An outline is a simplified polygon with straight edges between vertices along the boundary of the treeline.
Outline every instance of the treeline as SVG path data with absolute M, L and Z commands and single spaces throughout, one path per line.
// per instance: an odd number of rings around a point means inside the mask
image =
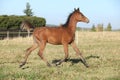
M 0 30 L 19 30 L 20 28 L 20 24 L 21 26 L 22 21 L 26 20 L 30 22 L 34 27 L 38 27 L 45 26 L 46 22 L 45 18 L 33 16 L 20 16 L 10 15 L 12 16 L 5 15 L 1 15 L 0 18 Z
M 102 31 L 112 31 L 112 28 L 111 23 L 107 23 L 109 24 L 105 27 L 104 28 L 103 24 L 94 25 L 94 23 L 91 29 L 91 31 L 101 32 Z

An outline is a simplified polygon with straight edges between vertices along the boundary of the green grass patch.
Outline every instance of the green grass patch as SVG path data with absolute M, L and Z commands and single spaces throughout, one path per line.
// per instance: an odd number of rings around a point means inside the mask
M 82 53 L 90 67 L 88 68 L 87 68 L 83 65 L 79 59 L 80 58 L 76 56 L 74 51 L 73 51 L 72 47 L 69 47 L 69 57 L 68 62 L 65 62 L 58 66 L 54 66 L 56 65 L 52 63 L 53 61 L 58 60 L 64 58 L 64 55 L 63 46 L 59 46 L 48 44 L 45 49 L 44 54 L 45 58 L 52 64 L 52 67 L 47 67 L 45 63 L 41 60 L 39 56 L 37 55 L 38 49 L 32 52 L 28 59 L 27 63 L 24 67 L 23 69 L 18 67 L 20 63 L 23 59 L 25 50 L 26 49 L 31 46 L 33 41 L 32 38 L 33 37 L 22 38 L 18 38 L 7 40 L 1 40 L 0 43 L 0 80 L 120 80 L 120 75 L 119 77 L 120 71 L 120 53 L 119 55 L 120 49 L 120 33 L 118 32 L 79 32 L 78 41 L 78 47 Z

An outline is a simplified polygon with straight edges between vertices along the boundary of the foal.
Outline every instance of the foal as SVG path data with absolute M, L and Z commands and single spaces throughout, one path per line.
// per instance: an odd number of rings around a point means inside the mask
M 75 36 L 76 26 L 77 22 L 84 22 L 89 23 L 89 22 L 88 18 L 83 15 L 80 11 L 79 9 L 80 8 L 76 9 L 69 15 L 67 20 L 65 24 L 61 25 L 58 27 L 42 27 L 34 29 L 33 34 L 34 43 L 31 47 L 26 50 L 25 59 L 20 66 L 21 67 L 26 64 L 27 59 L 31 52 L 37 48 L 39 48 L 39 50 L 38 54 L 45 63 L 46 61 L 46 63 L 49 67 L 50 65 L 47 60 L 43 57 L 43 52 L 45 48 L 46 44 L 46 43 L 50 43 L 56 45 L 63 45 L 64 49 L 65 55 L 64 59 L 63 59 L 57 63 L 55 64 L 57 65 L 61 64 L 63 62 L 67 59 L 69 54 L 68 53 L 68 45 L 70 44 L 76 52 L 77 55 L 79 55 L 82 61 L 87 68 L 88 66 L 85 60 L 77 47 L 74 41 L 75 41 Z

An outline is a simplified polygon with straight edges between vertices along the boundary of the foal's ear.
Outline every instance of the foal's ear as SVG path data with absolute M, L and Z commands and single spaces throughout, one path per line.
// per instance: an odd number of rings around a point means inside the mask
M 78 7 L 77 11 L 80 11 Z
M 74 8 L 74 11 L 76 11 L 76 8 Z

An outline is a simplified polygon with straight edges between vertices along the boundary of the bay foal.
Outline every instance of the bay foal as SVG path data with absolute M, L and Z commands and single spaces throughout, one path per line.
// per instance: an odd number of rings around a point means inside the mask
M 26 64 L 27 59 L 31 52 L 37 48 L 39 48 L 39 50 L 38 54 L 44 62 L 46 62 L 47 65 L 50 66 L 49 61 L 48 63 L 47 59 L 44 58 L 43 54 L 44 48 L 45 50 L 46 43 L 50 43 L 56 45 L 63 45 L 65 54 L 65 57 L 57 63 L 55 64 L 57 65 L 61 64 L 63 62 L 67 59 L 69 54 L 68 51 L 68 45 L 70 44 L 76 52 L 77 55 L 80 56 L 81 59 L 85 66 L 88 67 L 88 66 L 85 60 L 77 47 L 74 41 L 75 41 L 75 34 L 77 22 L 84 22 L 88 23 L 89 21 L 89 19 L 82 14 L 79 9 L 78 7 L 78 9 L 74 9 L 74 10 L 68 17 L 66 23 L 57 27 L 47 27 L 47 26 L 45 27 L 35 28 L 33 32 L 33 35 L 34 43 L 31 47 L 26 50 L 25 59 L 20 66 L 21 67 Z

